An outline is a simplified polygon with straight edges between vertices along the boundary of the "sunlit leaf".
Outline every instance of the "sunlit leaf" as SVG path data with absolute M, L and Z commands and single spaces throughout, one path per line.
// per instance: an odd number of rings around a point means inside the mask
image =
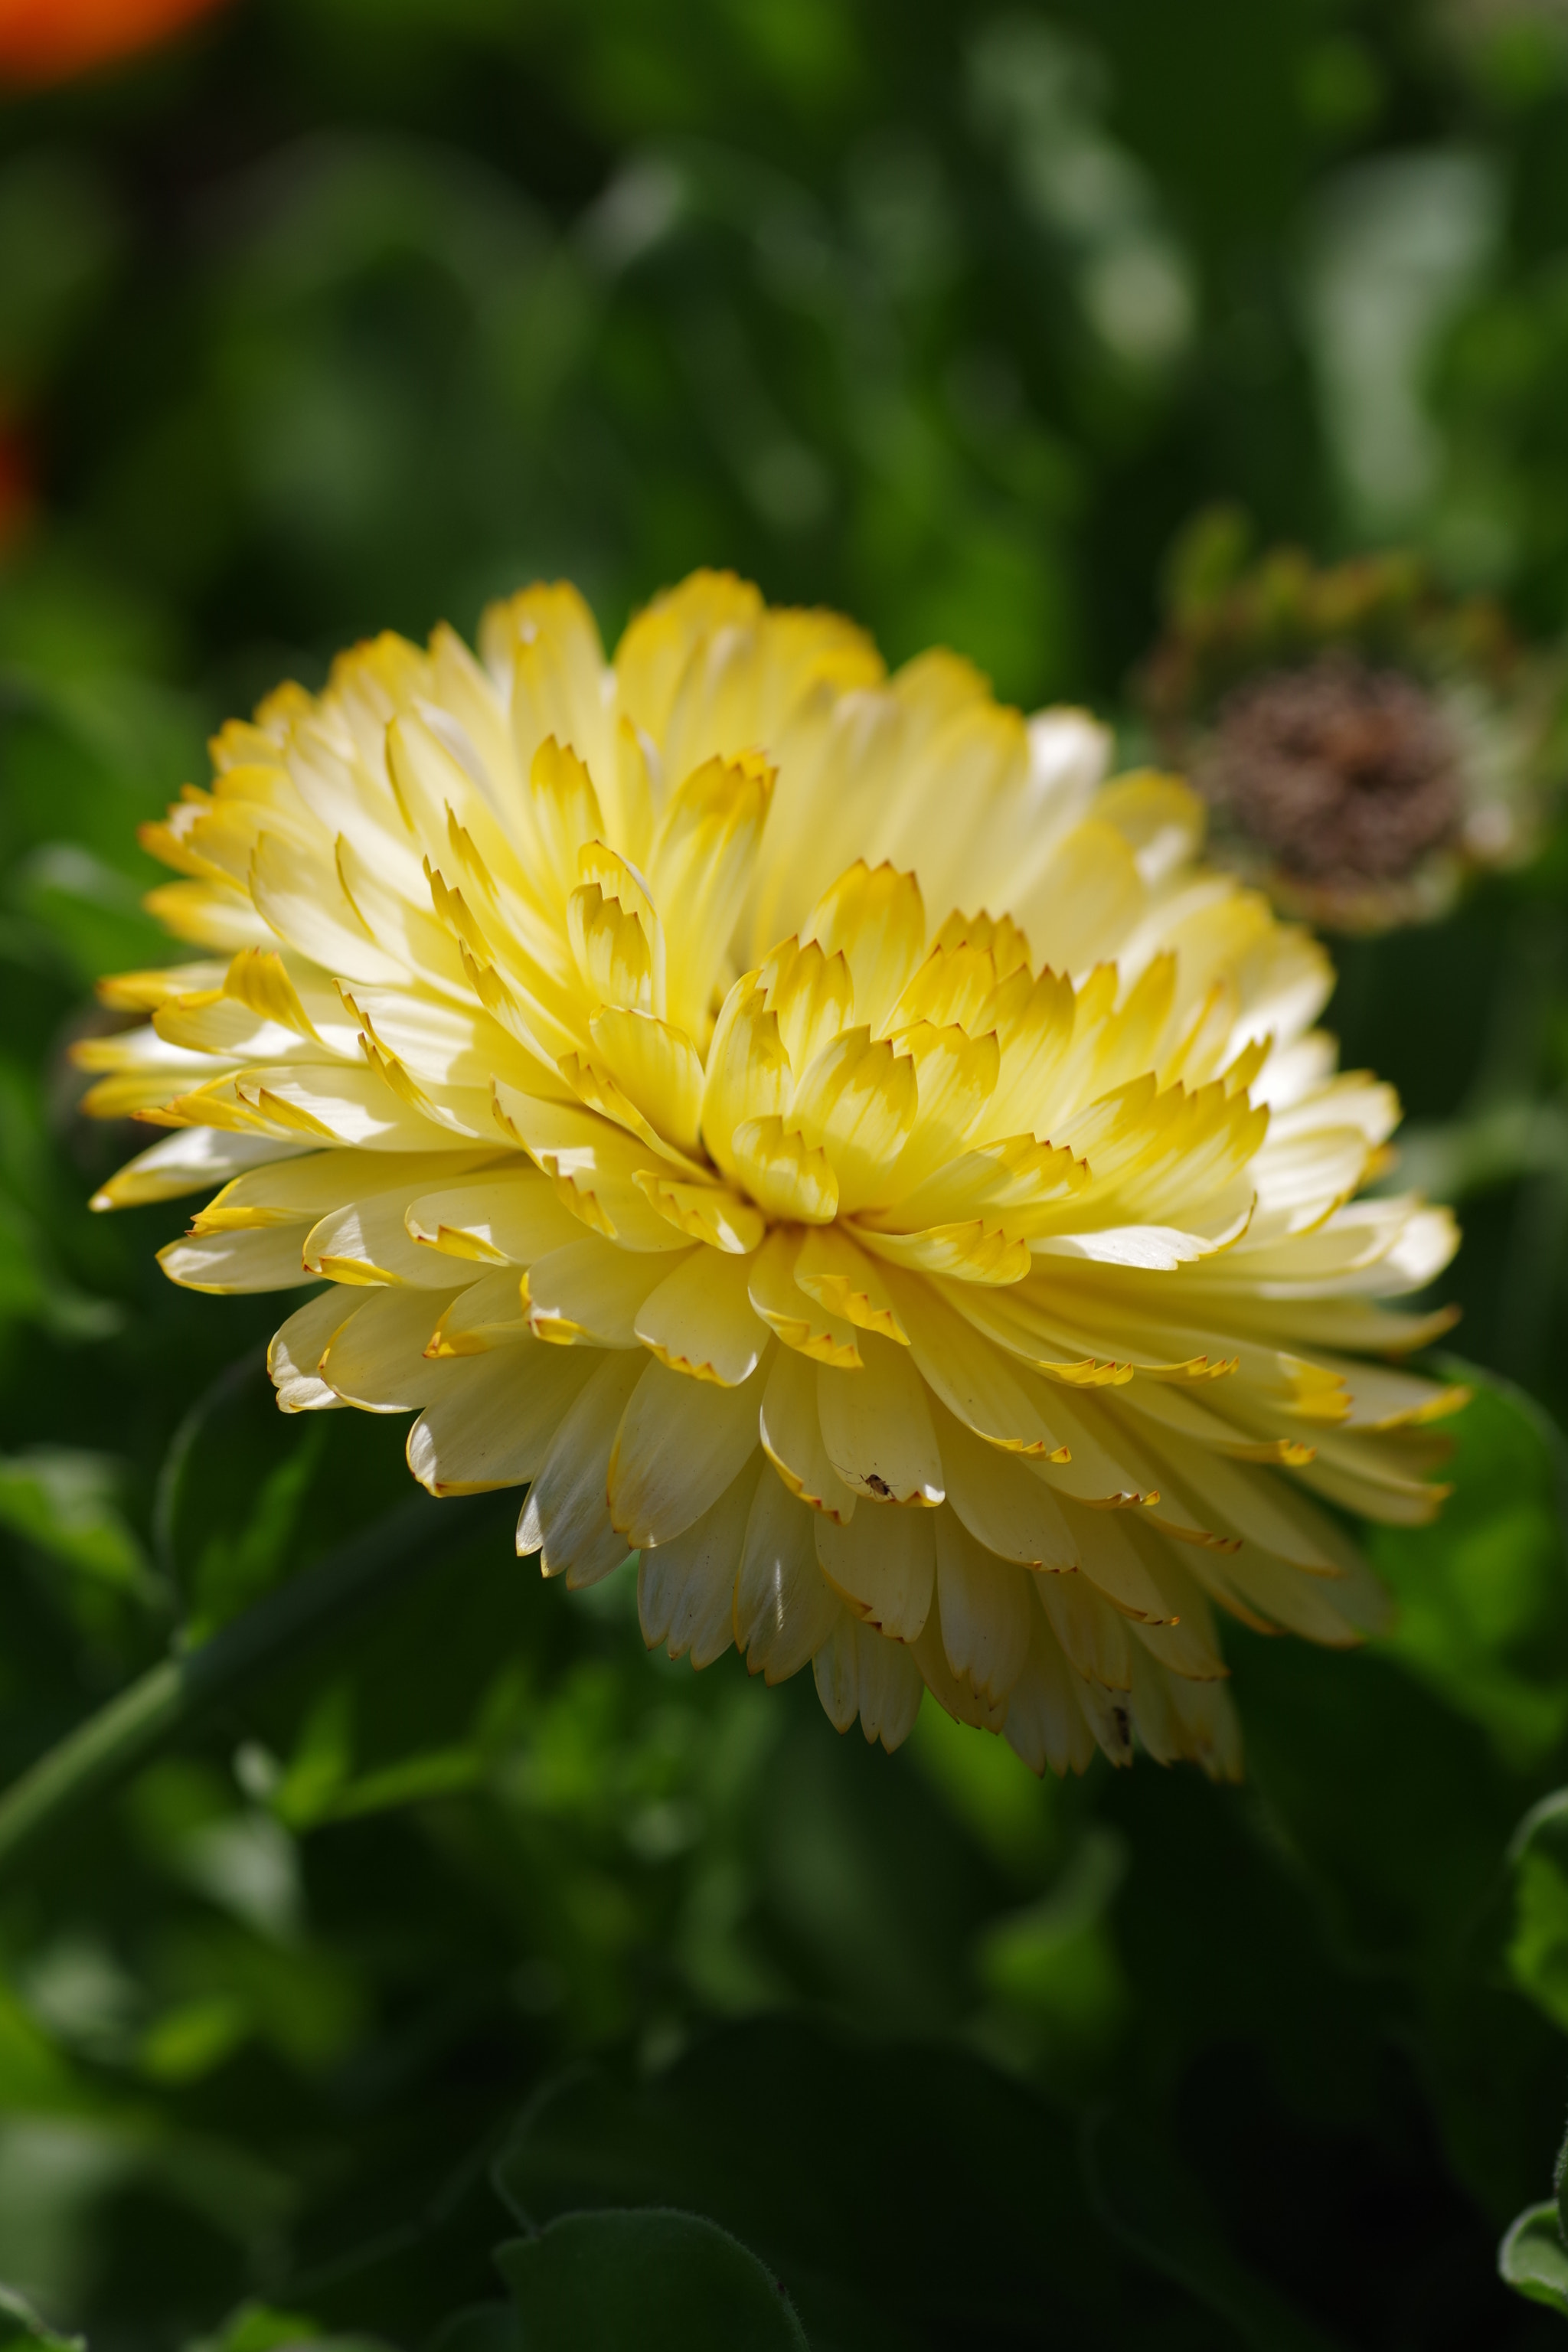
M 1560 2230 L 1555 2201 L 1547 2201 L 1522 2211 L 1505 2234 L 1499 2250 L 1498 2262 L 1500 2277 L 1516 2292 L 1568 2317 L 1568 2256 Z

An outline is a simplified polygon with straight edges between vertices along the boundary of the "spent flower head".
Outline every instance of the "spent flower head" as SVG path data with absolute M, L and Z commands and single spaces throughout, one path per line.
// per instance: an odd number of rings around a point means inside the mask
M 1285 911 L 1345 932 L 1375 932 L 1446 914 L 1469 874 L 1522 862 L 1537 845 L 1547 798 L 1565 762 L 1562 665 L 1521 650 L 1491 602 L 1445 596 L 1417 559 L 1396 551 L 1320 569 L 1296 549 L 1279 549 L 1248 564 L 1246 527 L 1230 509 L 1202 515 L 1180 544 L 1172 568 L 1169 623 L 1141 678 L 1142 706 L 1163 754 L 1190 775 L 1213 814 L 1213 855 L 1268 891 Z
M 104 1188 L 100 1206 L 218 1190 L 162 1259 L 173 1280 L 212 1292 L 310 1288 L 275 1336 L 270 1366 L 282 1408 L 410 1414 L 409 1466 L 436 1495 L 526 1484 L 517 1548 L 580 1587 L 635 1555 L 645 1637 L 703 1665 L 736 1643 L 770 1683 L 810 1665 L 828 1716 L 896 1747 L 928 1690 L 959 1719 L 1005 1735 L 1032 1768 L 1082 1769 L 1096 1748 L 1239 1769 L 1215 1612 L 1342 1644 L 1381 1622 L 1384 1600 L 1332 1506 L 1406 1523 L 1431 1516 L 1452 1391 L 1399 1367 L 1446 1319 L 1385 1303 L 1423 1289 L 1456 1246 L 1451 1219 L 1411 1198 L 1356 1199 L 1398 1115 L 1386 1086 L 1335 1072 L 1332 1042 L 1312 1026 L 1332 982 L 1324 950 L 1232 877 L 1198 864 L 1203 804 L 1182 784 L 1144 772 L 1105 782 L 1106 735 L 1076 710 L 1020 717 L 955 656 L 931 652 L 889 677 L 868 639 L 836 615 L 772 609 L 735 578 L 699 573 L 634 619 L 611 663 L 574 590 L 535 586 L 485 614 L 478 658 L 445 627 L 423 649 L 389 635 L 342 656 L 319 698 L 288 687 L 216 739 L 211 786 L 188 789 L 147 842 L 178 874 L 151 902 L 197 959 L 103 984 L 141 1025 L 83 1045 L 94 1110 L 167 1130 Z

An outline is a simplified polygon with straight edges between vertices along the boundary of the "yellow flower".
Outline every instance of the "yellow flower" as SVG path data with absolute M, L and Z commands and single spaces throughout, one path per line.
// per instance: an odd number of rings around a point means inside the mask
M 1389 1088 L 1334 1073 L 1332 1042 L 1311 1027 L 1332 982 L 1324 951 L 1234 880 L 1194 864 L 1203 818 L 1186 788 L 1150 773 L 1103 783 L 1104 737 L 1081 713 L 1005 710 L 966 663 L 937 651 L 889 677 L 868 639 L 835 615 L 772 610 L 734 578 L 700 573 L 643 612 L 607 666 L 590 614 L 570 587 L 534 587 L 486 614 L 478 660 L 445 628 L 425 651 L 388 635 L 341 657 L 321 698 L 289 686 L 216 739 L 211 791 L 188 790 L 147 842 L 181 876 L 149 902 L 203 961 L 106 982 L 106 1001 L 151 1021 L 84 1047 L 92 1109 L 174 1129 L 104 1188 L 100 1207 L 223 1187 L 161 1261 L 175 1282 L 219 1292 L 321 1284 L 276 1334 L 270 1365 L 282 1408 L 415 1412 L 407 1460 L 436 1495 L 528 1483 L 517 1549 L 584 1586 L 636 1553 L 644 1635 L 704 1665 L 736 1643 L 771 1683 L 810 1664 L 831 1720 L 896 1747 L 928 1689 L 958 1718 L 1003 1733 L 1033 1769 L 1083 1769 L 1095 1748 L 1239 1769 L 1214 1610 L 1339 1643 L 1378 1622 L 1383 1598 L 1329 1502 L 1401 1523 L 1430 1517 L 1443 1439 L 1421 1426 L 1463 1398 L 1391 1365 L 1445 1323 L 1378 1303 L 1425 1286 L 1456 1246 L 1450 1219 L 1407 1198 L 1353 1199 L 1398 1116 Z

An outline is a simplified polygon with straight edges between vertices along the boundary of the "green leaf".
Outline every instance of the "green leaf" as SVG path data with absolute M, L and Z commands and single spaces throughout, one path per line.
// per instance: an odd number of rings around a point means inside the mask
M 1514 2221 L 1500 2242 L 1498 2258 L 1499 2272 L 1504 2282 L 1527 2299 L 1545 2305 L 1568 2318 L 1568 2257 L 1559 2226 L 1556 2203 L 1550 2200 L 1527 2209 Z
M 310 2344 L 321 2352 L 387 2352 L 380 2339 L 363 2335 L 344 2334 L 326 2329 L 309 2315 L 248 2301 L 231 2313 L 216 2332 L 186 2346 L 185 2352 L 293 2352 L 293 2348 Z
M 1514 1981 L 1562 2031 L 1568 2032 L 1568 1789 L 1542 1799 L 1525 1817 L 1510 1845 L 1510 1859 L 1513 1866 L 1513 1924 L 1505 1958 Z
M 0 1458 L 0 1521 L 55 1559 L 123 1590 L 141 1592 L 147 1581 L 147 1570 L 141 1548 L 116 1505 L 121 1466 L 105 1455 L 61 1448 Z
M 1472 1390 L 1471 1402 L 1448 1427 L 1457 1447 L 1450 1473 L 1454 1490 L 1436 1525 L 1419 1528 L 1381 1528 L 1370 1532 L 1370 1556 L 1399 1603 L 1396 1628 L 1384 1646 L 1458 1711 L 1487 1731 L 1505 1762 L 1526 1770 L 1549 1753 L 1568 1728 L 1568 1560 L 1563 1520 L 1563 1440 L 1542 1409 L 1517 1389 L 1470 1365 L 1450 1360 L 1443 1367 Z
M 783 2290 L 753 2253 L 710 2220 L 668 2209 L 572 2213 L 553 2222 L 534 2238 L 507 2244 L 496 2255 L 519 2315 L 521 2352 L 562 2352 L 592 2346 L 595 2352 L 807 2352 L 807 2341 Z
M 1058 2109 L 962 2049 L 911 2042 L 874 2044 L 800 2019 L 776 2018 L 736 2025 L 704 2039 L 658 2078 L 629 2083 L 579 2068 L 537 2097 L 497 2166 L 497 2187 L 520 2218 L 535 2225 L 584 2207 L 671 2206 L 709 2215 L 754 2250 L 782 2281 L 812 2338 L 858 2352 L 922 2344 L 942 2329 L 1059 2329 L 1113 2333 L 1148 2296 L 1094 2216 L 1081 2184 L 1074 2125 Z
M 22 2352 L 22 2347 L 31 2346 L 45 2347 L 45 2352 L 86 2352 L 85 2341 L 81 2337 L 64 2336 L 47 2325 L 26 2297 L 12 2288 L 0 2284 L 0 2352 Z

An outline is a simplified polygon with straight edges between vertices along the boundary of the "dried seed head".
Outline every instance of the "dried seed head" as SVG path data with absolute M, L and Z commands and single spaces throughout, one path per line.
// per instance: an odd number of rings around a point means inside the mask
M 1335 650 L 1302 668 L 1268 672 L 1235 690 L 1222 704 L 1210 744 L 1197 764 L 1195 780 L 1218 812 L 1278 861 L 1284 873 L 1305 883 L 1342 887 L 1402 881 L 1428 852 L 1455 837 L 1464 811 L 1459 758 L 1451 730 L 1432 695 L 1405 673 L 1371 667 L 1351 654 Z

